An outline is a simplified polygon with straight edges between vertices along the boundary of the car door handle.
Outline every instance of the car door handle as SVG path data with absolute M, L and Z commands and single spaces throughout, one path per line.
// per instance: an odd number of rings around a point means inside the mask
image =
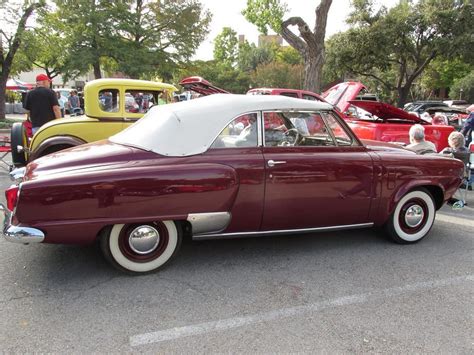
M 284 164 L 287 162 L 285 161 L 279 161 L 269 160 L 267 163 L 267 164 L 269 167 L 273 167 L 278 164 Z

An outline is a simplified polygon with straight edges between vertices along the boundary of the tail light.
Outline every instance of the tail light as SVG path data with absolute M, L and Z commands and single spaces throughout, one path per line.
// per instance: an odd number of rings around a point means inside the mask
M 13 212 L 17 203 L 18 199 L 19 191 L 19 186 L 17 185 L 13 185 L 5 191 L 6 200 L 8 209 Z

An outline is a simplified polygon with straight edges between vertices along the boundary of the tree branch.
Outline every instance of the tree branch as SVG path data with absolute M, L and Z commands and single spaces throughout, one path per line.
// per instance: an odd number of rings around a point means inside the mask
M 411 84 L 423 71 L 428 64 L 435 58 L 437 53 L 435 49 L 434 51 L 431 52 L 429 57 L 426 58 L 422 65 L 417 68 L 415 72 L 411 75 L 407 81 L 407 82 Z
M 31 15 L 35 9 L 41 5 L 38 3 L 34 3 L 27 7 L 25 11 L 21 17 L 19 22 L 17 28 L 14 38 L 10 45 L 8 53 L 3 64 L 4 68 L 2 68 L 4 72 L 9 72 L 9 68 L 10 68 L 14 57 L 21 44 L 21 37 L 25 29 L 26 24 L 27 20 Z
M 331 6 L 332 2 L 332 0 L 321 0 L 321 2 L 317 7 L 315 11 L 316 15 L 314 30 L 315 37 L 316 36 L 321 37 L 324 44 L 324 40 L 326 31 L 328 12 Z
M 387 89 L 392 90 L 396 89 L 394 86 L 380 78 L 374 74 L 369 73 L 365 73 L 352 70 L 353 73 L 356 74 L 364 76 L 371 77 L 382 83 L 383 85 L 387 87 Z
M 282 36 L 290 45 L 296 49 L 302 54 L 306 53 L 307 47 L 307 43 L 313 40 L 311 31 L 305 21 L 299 17 L 292 17 L 282 22 L 281 26 L 282 28 Z M 288 27 L 292 25 L 297 25 L 302 38 L 302 39 L 292 32 Z

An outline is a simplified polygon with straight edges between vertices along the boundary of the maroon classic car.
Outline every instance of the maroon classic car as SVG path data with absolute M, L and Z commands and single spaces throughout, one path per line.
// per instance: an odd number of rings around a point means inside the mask
M 435 156 L 421 156 L 397 146 L 386 143 L 359 140 L 330 104 L 281 96 L 216 94 L 195 100 L 154 107 L 138 122 L 107 140 L 79 146 L 45 156 L 29 164 L 24 172 L 16 171 L 18 182 L 6 191 L 7 207 L 1 207 L 4 219 L 3 235 L 8 241 L 26 243 L 88 244 L 98 242 L 106 258 L 115 266 L 127 272 L 142 273 L 159 269 L 177 254 L 184 234 L 198 239 L 297 233 L 384 226 L 388 236 L 398 243 L 415 243 L 425 237 L 433 225 L 436 211 L 456 192 L 465 166 L 458 160 Z

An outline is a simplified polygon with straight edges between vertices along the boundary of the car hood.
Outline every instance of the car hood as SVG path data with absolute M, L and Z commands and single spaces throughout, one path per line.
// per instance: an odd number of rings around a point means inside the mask
M 341 112 L 345 113 L 348 109 L 350 105 L 350 101 L 355 99 L 363 89 L 367 89 L 362 83 L 358 82 L 344 82 L 333 86 L 326 91 L 321 95 L 326 101 L 335 106 L 338 107 Z
M 214 86 L 209 82 L 201 77 L 197 76 L 188 77 L 183 79 L 179 82 L 179 85 L 183 86 L 185 90 L 193 91 L 204 96 L 220 93 L 224 93 L 229 94 L 227 91 L 218 87 Z
M 411 121 L 416 123 L 425 122 L 415 115 L 409 113 L 401 109 L 385 103 L 376 101 L 350 100 L 349 103 L 360 108 L 376 116 L 385 121 L 389 119 L 401 119 Z
M 25 173 L 24 181 L 28 181 L 46 178 L 51 175 L 74 174 L 80 170 L 81 174 L 105 169 L 109 170 L 122 167 L 124 163 L 132 162 L 137 165 L 141 161 L 155 158 L 159 155 L 141 149 L 120 144 L 113 143 L 107 140 L 86 144 L 78 146 L 50 154 L 35 160 L 27 165 Z

